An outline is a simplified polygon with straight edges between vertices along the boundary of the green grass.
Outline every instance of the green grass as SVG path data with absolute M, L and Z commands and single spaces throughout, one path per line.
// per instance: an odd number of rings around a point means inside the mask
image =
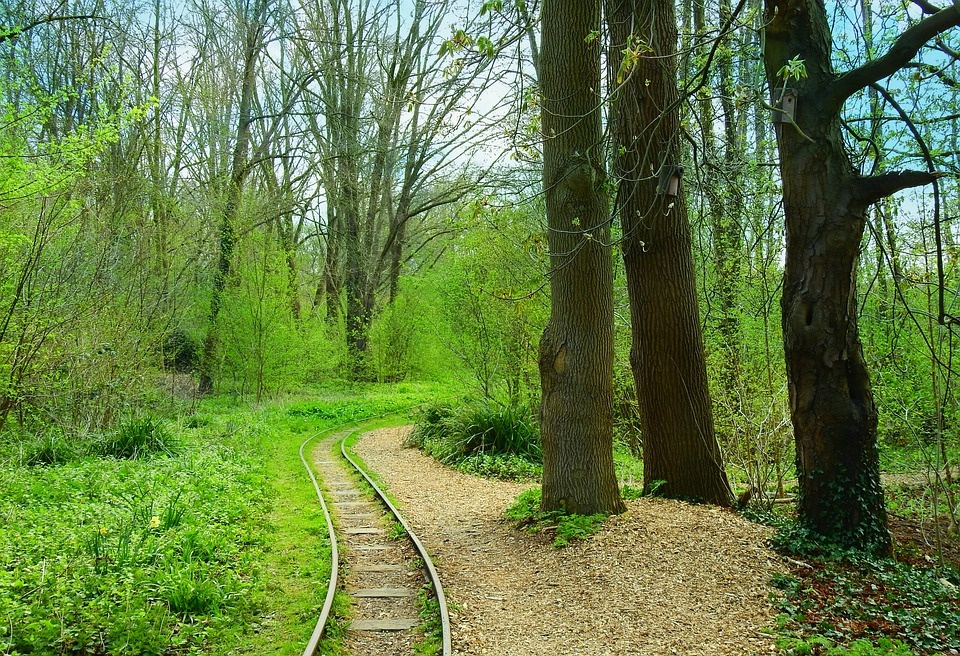
M 323 399 L 298 400 L 263 412 L 263 421 L 269 425 L 272 437 L 268 440 L 266 460 L 276 506 L 267 521 L 273 526 L 263 560 L 263 567 L 271 583 L 263 621 L 256 633 L 250 634 L 235 649 L 237 653 L 275 655 L 300 653 L 312 632 L 326 593 L 325 582 L 329 576 L 329 545 L 321 510 L 298 453 L 300 444 L 320 430 L 373 417 L 404 411 L 430 393 L 409 385 L 395 386 L 353 386 L 349 395 L 329 394 Z M 321 654 L 340 654 L 342 629 L 350 613 L 348 596 L 338 593 L 330 617 L 335 619 L 328 627 L 329 638 L 321 642 Z M 397 424 L 398 418 L 364 421 L 364 429 Z M 315 447 L 314 443 L 304 451 L 309 455 Z
M 318 390 L 258 409 L 216 398 L 201 401 L 196 414 L 180 421 L 132 420 L 128 432 L 82 440 L 48 436 L 32 440 L 6 438 L 0 453 L 0 652 L 8 655 L 74 653 L 133 655 L 185 653 L 226 654 L 299 654 L 313 630 L 326 590 L 329 556 L 325 527 L 316 498 L 297 451 L 304 439 L 320 429 L 369 416 L 398 411 L 437 394 L 436 390 L 407 384 Z M 321 653 L 337 655 L 338 624 L 333 625 Z M 346 597 L 338 597 L 335 612 L 345 613 Z
M 86 652 L 121 654 L 152 654 L 208 650 L 213 643 L 233 640 L 239 626 L 250 623 L 260 611 L 264 590 L 255 582 L 265 535 L 257 519 L 270 508 L 265 475 L 257 463 L 256 449 L 248 446 L 253 434 L 211 429 L 199 440 L 186 440 L 178 455 L 125 460 L 82 456 L 53 466 L 23 466 L 9 460 L 0 469 L 0 650 L 7 654 Z

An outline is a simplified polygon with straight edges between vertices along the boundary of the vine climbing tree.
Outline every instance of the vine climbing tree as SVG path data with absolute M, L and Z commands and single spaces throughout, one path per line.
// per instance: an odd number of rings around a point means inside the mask
M 799 513 L 801 521 L 817 534 L 838 544 L 879 554 L 889 553 L 891 546 L 880 480 L 877 441 L 877 409 L 858 331 L 858 310 L 856 300 L 856 267 L 868 209 L 879 200 L 898 191 L 934 183 L 940 175 L 932 170 L 887 171 L 863 176 L 855 170 L 843 138 L 841 116 L 845 104 L 856 94 L 905 68 L 925 44 L 960 23 L 960 12 L 954 5 L 941 9 L 923 1 L 917 3 L 925 17 L 906 28 L 881 56 L 842 72 L 833 70 L 833 41 L 825 5 L 817 0 L 766 0 L 764 65 L 776 108 L 786 234 L 786 256 L 782 302 L 782 324 L 799 482 Z

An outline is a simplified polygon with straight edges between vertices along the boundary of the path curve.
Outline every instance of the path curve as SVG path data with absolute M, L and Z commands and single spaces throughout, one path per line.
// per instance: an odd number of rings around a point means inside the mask
M 773 626 L 775 613 L 769 601 L 771 574 L 784 570 L 775 554 L 763 545 L 770 531 L 725 510 L 648 498 L 628 502 L 628 513 L 611 519 L 593 539 L 558 550 L 540 537 L 522 534 L 500 519 L 503 511 L 526 486 L 468 476 L 445 467 L 402 444 L 407 428 L 392 428 L 366 433 L 354 449 L 381 477 L 434 558 L 452 605 L 453 654 L 463 656 L 694 656 L 775 654 L 772 638 L 761 631 Z

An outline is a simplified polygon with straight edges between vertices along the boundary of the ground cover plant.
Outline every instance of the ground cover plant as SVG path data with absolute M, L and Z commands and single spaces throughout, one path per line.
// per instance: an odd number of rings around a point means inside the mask
M 149 431 L 138 421 L 104 442 L 115 447 L 113 456 L 81 455 L 60 464 L 24 466 L 9 456 L 0 467 L 0 651 L 8 654 L 59 653 L 158 654 L 196 650 L 212 642 L 229 640 L 238 625 L 249 624 L 261 608 L 263 589 L 256 581 L 259 556 L 264 540 L 260 517 L 269 506 L 268 487 L 255 450 L 244 442 L 252 436 L 237 426 L 232 431 L 210 426 L 199 440 L 184 440 L 176 456 L 166 448 L 148 452 L 134 446 L 138 434 L 159 447 L 158 433 L 167 431 L 151 418 Z
M 782 653 L 789 655 L 816 654 L 896 654 L 900 655 L 957 654 L 960 648 L 960 559 L 939 565 L 935 550 L 928 545 L 925 549 L 895 521 L 890 523 L 898 547 L 894 558 L 872 558 L 858 552 L 840 549 L 817 540 L 790 519 L 776 519 L 778 530 L 772 544 L 784 557 L 791 573 L 774 578 L 773 584 L 782 594 L 775 600 L 780 613 L 777 619 L 778 643 Z
M 596 533 L 609 515 L 600 513 L 588 515 L 570 514 L 557 511 L 541 511 L 542 492 L 540 488 L 532 488 L 521 493 L 515 502 L 504 513 L 504 517 L 513 522 L 518 527 L 533 533 L 544 533 L 553 535 L 552 543 L 556 548 L 565 547 L 575 540 L 583 540 Z
M 542 472 L 542 455 L 538 422 L 528 407 L 516 405 L 503 405 L 487 399 L 453 404 L 449 402 L 424 406 L 418 412 L 415 426 L 406 443 L 422 450 L 439 461 L 466 473 L 508 480 L 537 480 Z

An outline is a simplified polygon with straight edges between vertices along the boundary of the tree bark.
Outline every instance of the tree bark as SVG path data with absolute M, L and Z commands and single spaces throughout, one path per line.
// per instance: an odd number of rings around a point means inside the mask
M 600 29 L 600 0 L 545 0 L 542 7 L 542 38 L 539 70 L 542 104 L 544 183 L 551 262 L 551 315 L 541 340 L 539 363 L 542 393 L 541 420 L 544 460 L 542 494 L 542 509 L 584 514 L 621 512 L 625 509 L 619 494 L 612 460 L 613 420 L 613 319 L 612 262 L 609 243 L 610 225 L 601 155 L 599 39 L 589 37 Z
M 850 95 L 887 76 L 909 62 L 923 43 L 960 22 L 960 15 L 954 6 L 927 16 L 902 33 L 885 54 L 843 74 L 834 73 L 831 57 L 832 41 L 825 6 L 817 0 L 766 0 L 764 63 L 775 103 L 785 86 L 797 89 L 795 122 L 780 122 L 777 131 L 786 231 L 786 254 L 782 308 L 783 335 L 800 492 L 798 507 L 800 521 L 823 538 L 844 546 L 878 554 L 889 554 L 891 546 L 880 479 L 877 443 L 877 411 L 858 332 L 855 271 L 868 208 L 876 201 L 901 189 L 931 183 L 938 174 L 912 171 L 863 177 L 854 170 L 841 137 L 840 110 Z M 803 62 L 806 75 L 784 80 L 782 69 L 791 60 Z
M 670 497 L 704 501 L 729 507 L 732 497 L 714 432 L 697 299 L 690 230 L 682 190 L 675 198 L 660 188 L 660 173 L 679 164 L 680 148 L 679 104 L 676 83 L 676 25 L 673 0 L 608 0 L 607 11 L 611 42 L 610 72 L 615 91 L 612 115 L 616 171 L 619 184 L 616 205 L 623 227 L 623 251 L 632 325 L 631 364 L 638 394 L 644 450 L 645 487 Z

